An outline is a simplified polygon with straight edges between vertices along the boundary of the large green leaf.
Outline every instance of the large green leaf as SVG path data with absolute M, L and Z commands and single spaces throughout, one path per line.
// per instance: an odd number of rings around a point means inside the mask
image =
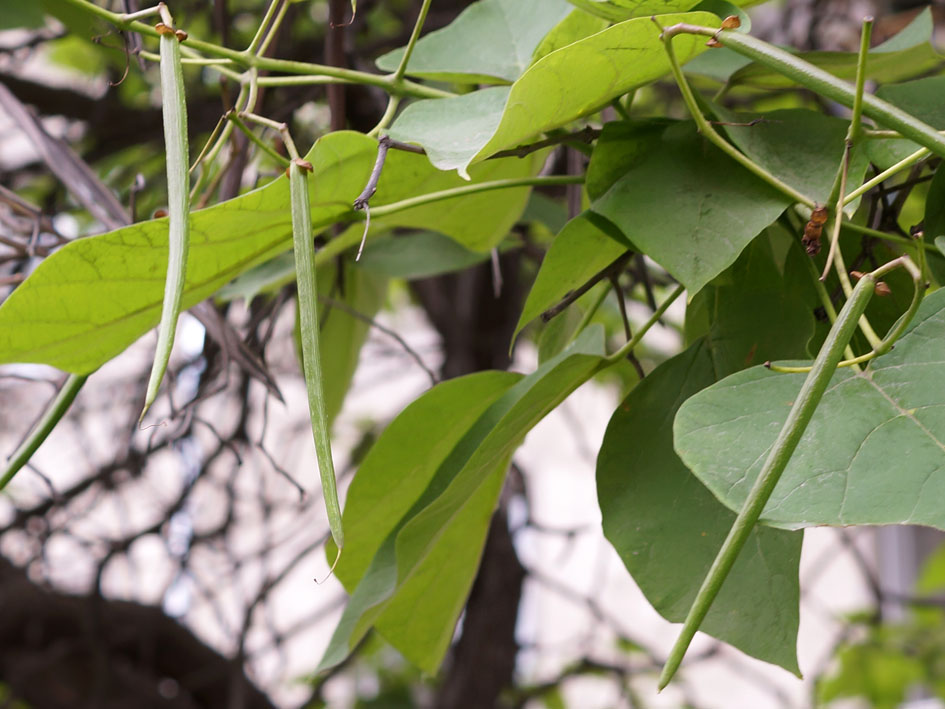
M 348 492 L 343 519 L 346 539 L 345 549 L 335 573 L 349 591 L 355 590 L 376 554 L 428 487 L 436 471 L 483 412 L 522 377 L 508 372 L 483 372 L 439 384 L 409 405 L 385 430 L 360 467 Z M 428 572 L 415 574 L 411 585 L 403 585 L 391 599 L 391 605 L 377 622 L 383 634 L 412 661 L 425 668 L 434 668 L 448 644 L 476 571 L 488 524 L 505 470 L 505 460 L 488 477 L 481 490 L 472 497 L 427 556 L 423 566 Z M 400 604 L 423 603 L 424 613 L 399 612 Z
M 940 290 L 926 298 L 914 320 L 893 351 L 877 359 L 864 372 L 838 370 L 765 509 L 761 520 L 774 526 L 795 527 L 822 524 L 838 525 L 911 523 L 945 528 L 945 509 L 940 502 L 945 494 L 945 379 L 939 375 L 945 351 L 945 291 Z M 674 424 L 675 446 L 681 458 L 728 508 L 739 509 L 788 413 L 806 375 L 774 373 L 760 366 L 733 375 L 689 399 L 679 410 Z
M 73 241 L 49 258 L 0 306 L 0 362 L 41 362 L 75 373 L 88 373 L 120 352 L 159 320 L 167 258 L 167 220 L 161 219 L 137 224 L 94 237 Z M 236 276 L 288 249 L 291 245 L 288 181 L 281 177 L 270 184 L 238 198 L 191 214 L 191 240 L 183 302 L 185 309 L 207 297 Z M 410 209 L 375 221 L 385 225 L 436 229 L 475 249 L 487 250 L 503 238 L 526 205 L 528 187 L 456 198 Z M 336 222 L 356 218 L 350 205 L 365 185 L 376 156 L 376 142 L 359 133 L 339 132 L 321 138 L 307 156 L 315 170 L 311 185 L 312 223 L 317 232 Z M 392 150 L 372 204 L 376 206 L 463 184 L 457 176 L 435 170 L 423 156 Z M 538 168 L 540 157 L 529 160 L 510 159 L 491 161 L 475 168 L 476 181 L 528 175 Z
M 942 58 L 930 43 L 934 27 L 931 12 L 927 7 L 904 29 L 894 37 L 869 51 L 866 68 L 866 78 L 880 82 L 899 81 L 924 74 L 942 63 Z M 798 53 L 800 58 L 842 79 L 854 80 L 856 75 L 857 57 L 856 52 L 836 52 L 815 51 Z M 732 85 L 745 84 L 755 87 L 769 89 L 782 88 L 793 85 L 792 80 L 760 64 L 752 63 L 734 73 L 729 80 Z
M 915 80 L 898 84 L 883 86 L 876 91 L 877 96 L 905 110 L 920 120 L 939 130 L 945 129 L 945 106 L 941 100 L 945 87 L 945 77 L 939 76 Z M 919 149 L 919 145 L 909 140 L 872 140 L 867 143 L 867 149 L 870 159 L 883 169 L 888 168 Z
M 391 138 L 424 146 L 434 165 L 444 170 L 456 169 L 464 176 L 469 165 L 503 149 L 513 147 L 545 131 L 560 127 L 603 106 L 634 88 L 652 82 L 670 71 L 658 28 L 648 16 L 621 23 L 549 54 L 534 64 L 510 87 L 495 87 L 452 98 L 419 101 L 407 107 L 390 129 Z M 705 50 L 705 42 L 693 35 L 681 35 L 674 40 L 674 48 L 679 62 L 685 62 Z M 663 25 L 685 22 L 714 27 L 719 25 L 719 19 L 714 14 L 698 12 L 664 15 L 658 18 Z
M 513 337 L 519 333 L 523 327 L 566 296 L 570 292 L 578 288 L 628 250 L 630 245 L 607 234 L 599 227 L 599 219 L 589 212 L 584 212 L 569 222 L 555 238 L 543 260 L 539 272 L 526 300 Z
M 505 464 L 531 428 L 601 367 L 604 348 L 602 328 L 594 326 L 585 330 L 571 346 L 507 389 L 476 417 L 465 416 L 471 395 L 468 391 L 455 402 L 448 398 L 428 418 L 431 428 L 424 425 L 402 426 L 387 442 L 402 454 L 394 460 L 385 455 L 380 464 L 389 486 L 398 484 L 402 477 L 420 476 L 421 482 L 404 495 L 392 492 L 374 497 L 374 505 L 383 505 L 385 519 L 376 530 L 346 531 L 370 538 L 369 549 L 377 549 L 367 565 L 367 553 L 360 553 L 350 536 L 342 562 L 350 565 L 343 578 L 358 581 L 319 668 L 323 669 L 340 663 L 375 624 L 402 653 L 427 671 L 435 671 L 446 649 L 468 585 L 442 581 L 453 590 L 450 603 L 430 589 L 441 574 L 430 559 L 449 559 L 453 553 L 472 561 L 474 555 L 462 545 L 481 545 L 482 537 L 474 539 L 451 526 L 466 515 L 482 520 L 467 509 L 485 503 L 479 496 L 503 474 Z M 451 608 L 452 617 L 434 624 L 421 621 L 413 626 L 420 601 L 444 614 Z M 459 546 L 437 547 L 445 535 L 459 540 Z M 390 514 L 389 499 L 401 510 L 409 506 L 405 513 Z M 402 466 L 403 474 L 392 474 L 390 465 Z M 412 603 L 405 602 L 403 594 L 416 595 Z M 426 447 L 446 441 L 430 453 Z M 355 561 L 348 560 L 349 553 L 359 553 Z M 474 564 L 466 576 L 471 583 Z M 489 395 L 499 393 L 497 383 Z
M 670 423 L 682 401 L 716 381 L 714 360 L 707 344 L 701 340 L 683 353 L 662 364 L 635 387 L 615 412 L 605 434 L 597 462 L 597 481 L 604 533 L 617 551 L 631 575 L 657 611 L 670 621 L 682 622 L 735 517 L 687 469 L 673 451 Z M 799 604 L 798 567 L 801 548 L 800 533 L 756 527 L 700 629 L 760 659 L 778 664 L 797 674 L 796 644 Z
M 534 50 L 532 59 L 532 63 L 536 62 L 552 52 L 596 33 L 606 28 L 610 24 L 605 20 L 594 16 L 580 10 L 574 9 L 549 32 Z
M 431 79 L 469 83 L 513 82 L 531 65 L 534 50 L 542 40 L 572 9 L 566 0 L 479 0 L 468 7 L 448 26 L 428 34 L 417 42 L 407 67 L 407 74 Z M 377 66 L 384 71 L 396 71 L 405 50 L 400 48 L 377 58 Z
M 734 262 L 743 248 L 790 204 L 790 200 L 756 177 L 697 135 L 692 124 L 687 122 L 669 127 L 642 155 L 636 151 L 622 176 L 601 196 L 593 202 L 592 209 L 620 228 L 630 241 L 674 275 L 691 293 L 695 293 Z

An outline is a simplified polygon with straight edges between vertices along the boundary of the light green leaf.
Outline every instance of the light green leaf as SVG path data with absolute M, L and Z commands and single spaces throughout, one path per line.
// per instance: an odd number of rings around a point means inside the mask
M 549 31 L 571 11 L 567 0 L 479 0 L 468 7 L 449 25 L 426 35 L 417 42 L 407 67 L 407 74 L 429 79 L 467 83 L 503 83 L 515 81 L 529 66 L 535 49 Z M 378 58 L 376 64 L 381 70 L 395 72 L 403 56 L 404 48 L 399 48 Z
M 790 200 L 756 177 L 697 135 L 691 123 L 686 122 L 670 127 L 641 159 L 635 159 L 627 171 L 601 196 L 592 203 L 592 210 L 616 225 L 630 241 L 674 275 L 693 294 L 733 263 L 745 246 L 790 204 Z
M 613 99 L 659 78 L 670 71 L 665 49 L 659 37 L 659 29 L 648 16 L 621 23 L 549 54 L 529 68 L 510 88 L 491 88 L 452 98 L 419 101 L 407 107 L 391 127 L 390 136 L 398 140 L 423 145 L 434 165 L 444 170 L 456 169 L 464 176 L 469 166 L 503 149 L 514 147 L 543 132 L 559 127 L 599 109 Z M 676 57 L 683 63 L 705 50 L 705 42 L 693 35 L 682 35 L 673 40 Z M 684 13 L 658 16 L 664 27 L 682 21 L 712 27 L 719 27 L 719 19 L 711 13 Z
M 600 218 L 589 212 L 584 212 L 569 222 L 555 239 L 543 260 L 539 272 L 527 298 L 512 339 L 532 320 L 565 297 L 569 293 L 582 285 L 628 250 L 630 245 L 607 234 L 601 229 Z
M 330 426 L 341 409 L 359 361 L 359 354 L 371 328 L 369 323 L 340 307 L 335 307 L 323 301 L 318 304 L 321 330 L 319 341 L 323 376 L 326 414 Z M 342 281 L 343 285 L 339 293 L 337 274 L 337 265 L 334 260 L 317 268 L 318 296 L 331 298 L 367 318 L 374 318 L 385 301 L 387 293 L 387 277 L 371 272 L 349 259 L 343 259 L 344 275 Z
M 467 389 L 458 404 L 446 398 L 435 412 L 424 417 L 430 424 L 403 426 L 389 436 L 389 444 L 403 455 L 378 457 L 386 482 L 386 494 L 372 485 L 370 505 L 383 505 L 384 513 L 370 515 L 379 528 L 361 533 L 370 538 L 369 547 L 378 549 L 368 563 L 368 553 L 359 553 L 353 562 L 346 553 L 342 563 L 351 564 L 342 579 L 358 581 L 319 668 L 330 668 L 343 660 L 373 625 L 378 627 L 397 648 L 424 670 L 434 672 L 446 650 L 475 569 L 467 549 L 463 584 L 442 580 L 452 590 L 449 602 L 432 589 L 442 575 L 429 560 L 449 558 L 450 553 L 461 554 L 459 547 L 437 548 L 445 535 L 462 539 L 462 546 L 471 546 L 469 538 L 450 526 L 472 514 L 470 506 L 485 512 L 484 490 L 498 489 L 507 461 L 529 430 L 601 366 L 604 354 L 603 329 L 595 326 L 586 329 L 569 348 L 508 388 L 475 417 L 468 416 L 469 400 L 479 398 Z M 419 622 L 413 627 L 416 606 L 421 603 L 443 614 L 436 623 Z M 404 478 L 411 491 L 407 494 L 395 493 L 390 487 L 397 487 Z M 391 464 L 403 466 L 403 474 L 391 474 Z M 405 588 L 415 597 L 412 603 L 404 601 Z M 390 514 L 391 500 L 398 511 L 407 508 L 406 513 Z M 361 545 L 350 542 L 352 554 Z M 498 384 L 488 396 L 500 393 Z M 426 451 L 433 443 L 435 452 Z
M 945 91 L 945 77 L 937 76 L 880 87 L 876 92 L 877 96 L 907 111 L 918 119 L 939 130 L 945 129 L 945 107 L 940 99 Z M 921 146 L 909 140 L 869 140 L 866 146 L 870 160 L 874 162 L 882 169 L 886 169 L 918 150 Z
M 425 491 L 437 470 L 484 411 L 521 379 L 521 375 L 509 372 L 487 371 L 441 382 L 408 405 L 387 427 L 371 448 L 354 477 L 348 491 L 343 519 L 349 543 L 334 572 L 349 591 L 355 588 L 384 542 Z M 333 552 L 329 549 L 328 556 L 333 558 Z
M 700 341 L 683 353 L 662 364 L 635 387 L 614 413 L 604 437 L 597 463 L 597 481 L 604 533 L 617 551 L 631 575 L 657 611 L 671 622 L 683 621 L 699 587 L 735 518 L 686 468 L 673 451 L 669 424 L 683 400 L 716 381 L 714 359 L 705 342 Z M 799 615 L 798 567 L 801 548 L 801 534 L 758 527 L 753 533 L 701 627 L 704 631 L 760 659 L 778 664 L 797 675 L 796 643 Z
M 89 373 L 109 360 L 156 324 L 160 313 L 167 257 L 167 219 L 157 219 L 72 242 L 47 259 L 0 307 L 0 362 L 36 362 L 49 364 L 74 373 Z M 227 202 L 190 214 L 191 237 L 182 308 L 191 307 L 243 272 L 286 251 L 291 245 L 288 181 L 282 177 L 264 187 Z M 452 199 L 407 210 L 374 221 L 377 225 L 437 229 L 471 248 L 486 251 L 504 237 L 527 203 L 528 187 Z M 310 184 L 313 228 L 319 232 L 335 222 L 358 219 L 350 205 L 365 185 L 376 156 L 376 141 L 354 132 L 336 132 L 321 138 L 306 157 L 316 169 Z M 435 170 L 423 156 L 391 150 L 372 207 L 464 184 L 457 176 Z M 489 161 L 472 171 L 475 181 L 531 175 L 540 159 L 530 160 L 509 159 Z
M 548 33 L 534 51 L 532 59 L 532 64 L 555 51 L 605 29 L 610 24 L 605 20 L 594 16 L 580 10 L 573 10 Z
M 945 528 L 945 510 L 940 503 L 945 493 L 945 421 L 941 402 L 945 401 L 945 381 L 938 372 L 945 355 L 945 291 L 939 290 L 926 298 L 912 323 L 891 352 L 874 360 L 865 372 L 837 371 L 761 517 L 766 524 L 791 528 L 822 524 L 919 524 Z M 731 376 L 688 400 L 680 409 L 674 424 L 675 446 L 681 458 L 729 509 L 739 509 L 788 413 L 806 375 L 773 373 L 760 366 Z
M 690 9 L 699 3 L 699 0 L 568 0 L 574 5 L 591 14 L 616 22 L 621 22 L 632 18 L 647 17 L 657 14 L 664 14 L 670 12 L 682 12 Z
M 866 68 L 866 78 L 883 83 L 901 80 L 921 75 L 942 64 L 942 58 L 930 43 L 933 27 L 931 12 L 927 7 L 900 33 L 883 44 L 874 48 L 869 52 Z M 842 79 L 854 80 L 856 75 L 857 52 L 837 52 L 815 51 L 797 53 L 798 57 Z M 751 63 L 732 75 L 729 82 L 733 85 L 745 84 L 758 88 L 776 89 L 793 85 L 792 80 L 759 64 Z

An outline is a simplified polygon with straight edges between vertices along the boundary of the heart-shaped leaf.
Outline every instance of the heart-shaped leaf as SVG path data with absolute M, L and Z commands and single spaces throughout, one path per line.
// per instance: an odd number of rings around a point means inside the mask
M 940 374 L 945 355 L 945 290 L 926 297 L 912 323 L 891 352 L 875 360 L 862 372 L 838 369 L 764 511 L 762 520 L 768 524 L 791 528 L 822 524 L 921 524 L 945 529 L 945 427 L 945 379 Z M 680 409 L 674 423 L 675 447 L 683 461 L 728 508 L 738 510 L 752 485 L 806 375 L 774 373 L 760 366 L 733 375 L 689 399 Z

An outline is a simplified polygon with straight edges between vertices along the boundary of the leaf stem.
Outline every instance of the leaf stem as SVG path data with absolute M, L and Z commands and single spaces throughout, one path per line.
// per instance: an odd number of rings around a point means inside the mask
M 913 297 L 908 308 L 888 332 L 885 338 L 869 353 L 841 361 L 837 366 L 838 368 L 858 365 L 890 351 L 895 343 L 906 329 L 916 313 L 921 302 L 926 285 L 922 280 L 922 271 L 908 257 L 902 256 L 889 262 L 872 272 L 872 277 L 876 279 L 897 267 L 904 267 L 913 279 L 914 287 Z M 771 364 L 766 366 L 773 371 L 784 373 L 805 373 L 811 371 L 812 366 L 784 366 Z
M 606 358 L 604 367 L 612 365 L 625 359 L 642 340 L 645 334 L 659 321 L 670 305 L 685 292 L 685 287 L 680 284 L 669 295 L 631 339 L 613 353 Z
M 681 23 L 664 29 L 664 36 L 674 36 L 678 34 L 695 34 L 714 38 L 725 46 L 791 79 L 800 85 L 852 109 L 855 98 L 854 88 L 848 83 L 810 63 L 779 48 L 751 36 L 731 30 L 724 30 Z M 940 156 L 945 157 L 945 136 L 901 109 L 871 94 L 864 94 L 862 114 L 876 121 L 900 132 L 903 137 L 911 139 Z
M 396 70 L 391 78 L 393 84 L 399 83 L 405 75 L 410 58 L 418 40 L 424 24 L 431 4 L 431 0 L 423 0 L 418 16 L 400 62 Z
M 47 438 L 68 410 L 89 376 L 72 374 L 67 379 L 27 437 L 10 457 L 0 480 L 0 490 L 3 490 L 22 467 L 27 464 L 29 460 Z
M 654 17 L 657 26 L 662 30 L 661 35 L 672 73 L 685 103 L 696 124 L 698 131 L 723 152 L 761 179 L 792 199 L 813 209 L 816 205 L 814 200 L 798 191 L 769 172 L 742 153 L 722 137 L 703 116 L 696 99 L 680 67 L 673 48 L 672 40 L 676 33 L 661 27 Z
M 848 194 L 843 201 L 844 206 L 852 202 L 878 185 L 887 179 L 901 171 L 912 166 L 932 153 L 926 148 L 923 148 L 913 153 L 875 176 Z
M 405 80 L 395 86 L 388 76 L 319 64 L 270 58 L 243 51 L 237 51 L 191 37 L 186 40 L 188 46 L 207 55 L 229 59 L 244 69 L 253 68 L 288 74 L 305 74 L 331 77 L 351 83 L 378 87 L 399 95 L 407 95 L 419 98 L 436 98 L 453 97 L 453 93 Z M 87 0 L 59 0 L 63 3 L 104 20 L 121 29 L 153 37 L 159 37 L 159 33 L 150 25 L 134 20 L 125 19 L 123 15 L 100 7 Z
M 552 186 L 574 184 L 584 184 L 584 175 L 560 175 L 558 176 L 511 178 L 503 179 L 461 186 L 444 190 L 433 192 L 372 208 L 372 214 L 375 219 L 410 208 L 460 196 L 499 189 L 528 186 Z
M 866 274 L 858 284 L 829 333 L 795 401 L 766 461 L 721 548 L 703 582 L 691 607 L 679 637 L 671 650 L 659 679 L 658 688 L 664 689 L 676 672 L 695 634 L 699 628 L 754 527 L 813 415 L 857 326 L 859 317 L 865 309 L 873 293 L 875 281 L 873 274 Z

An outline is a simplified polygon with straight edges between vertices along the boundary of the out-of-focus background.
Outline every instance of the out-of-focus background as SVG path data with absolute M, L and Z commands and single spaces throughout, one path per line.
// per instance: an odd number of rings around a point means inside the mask
M 475 707 L 477 692 L 493 689 L 497 706 L 774 708 L 813 706 L 826 683 L 871 684 L 874 698 L 846 699 L 830 706 L 876 706 L 886 686 L 910 685 L 909 707 L 940 707 L 928 677 L 945 687 L 945 627 L 940 603 L 914 608 L 915 584 L 945 574 L 940 535 L 920 528 L 807 530 L 801 568 L 800 678 L 699 635 L 677 683 L 657 695 L 655 678 L 677 631 L 650 607 L 601 533 L 594 478 L 595 455 L 621 390 L 620 381 L 595 381 L 581 388 L 531 433 L 518 453 L 491 527 L 480 572 L 446 663 L 436 677 L 421 676 L 376 634 L 369 637 L 349 661 L 327 675 L 312 675 L 343 607 L 346 594 L 328 570 L 323 547 L 327 534 L 303 387 L 294 350 L 292 301 L 285 287 L 263 297 L 236 297 L 182 318 L 167 386 L 144 430 L 136 426 L 154 345 L 152 333 L 94 374 L 62 424 L 0 499 L 0 707 L 204 707 Z M 105 184 L 130 219 L 144 219 L 163 204 L 163 150 L 155 66 L 125 52 L 119 34 L 79 38 L 25 2 L 0 2 L 0 299 L 51 250 L 75 238 L 117 226 L 121 215 L 86 191 L 91 183 Z M 367 265 L 358 288 L 386 290 L 376 314 L 333 310 L 330 316 L 363 325 L 366 344 L 332 438 L 343 492 L 369 444 L 399 411 L 438 378 L 509 365 L 508 342 L 542 247 L 527 241 L 498 259 L 504 282 L 497 298 L 492 265 L 484 262 L 458 273 L 393 282 Z M 353 24 L 348 0 L 294 2 L 270 54 L 371 70 L 375 56 L 405 43 L 420 3 L 414 0 L 360 0 Z M 862 16 L 876 15 L 879 35 L 890 36 L 907 24 L 919 8 L 860 0 L 791 0 L 754 9 L 754 34 L 802 49 L 855 50 Z M 385 107 L 384 96 L 367 88 L 266 88 L 256 112 L 289 123 L 300 146 L 338 127 L 369 130 Z M 11 453 L 52 396 L 63 375 L 45 366 L 10 365 L 0 368 L 0 455 Z M 175 0 L 172 9 L 195 34 L 245 46 L 267 4 L 262 0 Z M 210 71 L 188 84 L 191 145 L 202 145 L 234 91 Z M 220 201 L 269 178 L 272 168 L 249 157 L 247 140 L 237 137 L 215 192 Z M 679 347 L 678 309 L 640 355 L 647 371 Z M 434 0 L 427 28 L 444 27 L 469 3 L 459 0 Z M 527 337 L 515 348 L 511 368 L 529 372 L 538 357 Z M 529 206 L 567 213 L 565 193 Z M 629 316 L 641 323 L 650 313 L 639 304 Z

